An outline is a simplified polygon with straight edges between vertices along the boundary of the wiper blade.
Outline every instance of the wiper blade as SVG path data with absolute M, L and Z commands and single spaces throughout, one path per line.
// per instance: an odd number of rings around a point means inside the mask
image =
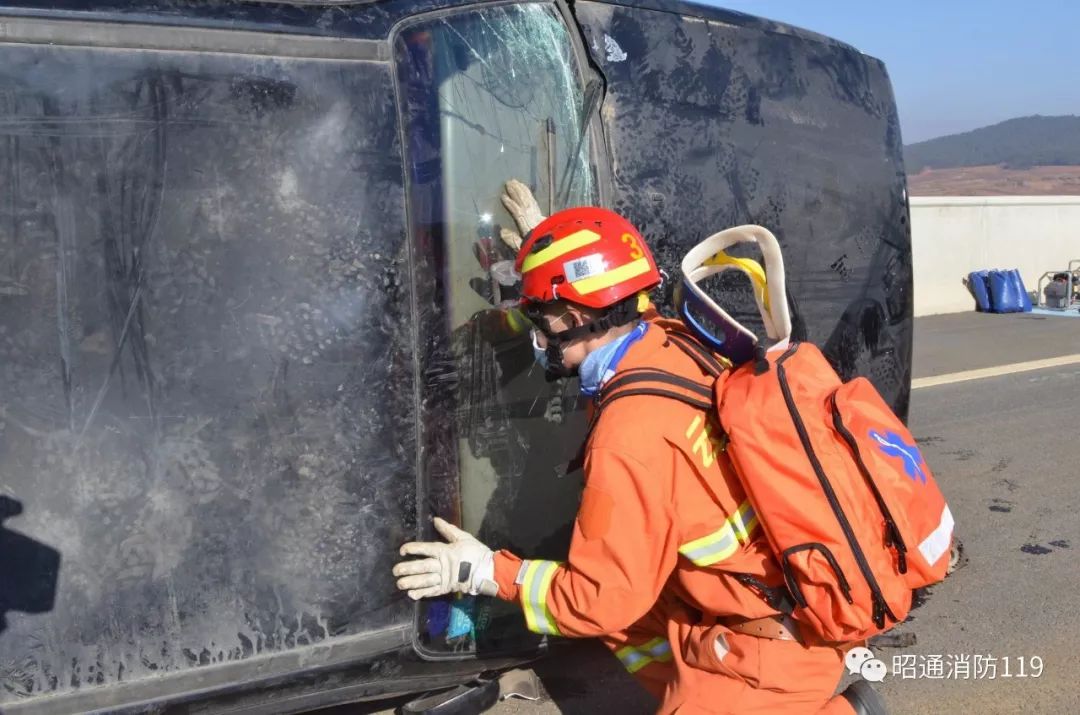
M 581 116 L 579 118 L 579 132 L 575 144 L 573 152 L 568 155 L 567 163 L 559 188 L 557 206 L 564 207 L 569 199 L 569 194 L 580 163 L 576 160 L 580 155 L 584 141 L 589 129 L 589 120 L 599 103 L 602 93 L 602 84 L 599 80 L 594 78 L 588 82 L 585 89 Z

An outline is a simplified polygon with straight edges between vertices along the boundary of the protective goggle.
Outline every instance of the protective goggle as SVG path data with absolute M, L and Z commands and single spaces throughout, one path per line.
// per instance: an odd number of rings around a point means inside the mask
M 560 320 L 568 314 L 568 310 L 557 316 L 547 316 L 540 308 L 529 306 L 522 312 L 532 325 L 532 331 L 534 334 L 534 343 L 536 333 L 542 333 L 549 339 L 556 338 L 560 334 L 551 330 L 550 324 Z
M 545 335 L 549 343 L 559 344 L 568 343 L 575 340 L 600 333 L 615 325 L 609 315 L 559 332 L 552 331 L 549 325 L 549 321 L 557 321 L 569 313 L 569 310 L 558 316 L 550 317 L 544 314 L 540 307 L 527 307 L 523 312 L 537 330 Z
M 678 312 L 684 323 L 711 349 L 737 365 L 752 360 L 759 338 L 735 319 L 709 296 L 698 284 L 706 278 L 726 270 L 740 270 L 750 278 L 755 299 L 768 335 L 772 340 L 783 341 L 790 337 L 791 324 L 786 295 L 784 268 L 778 242 L 773 234 L 761 226 L 744 225 L 722 231 L 707 238 L 688 252 L 681 263 L 681 281 L 676 287 L 674 296 Z M 740 242 L 756 242 L 761 249 L 768 274 L 757 261 L 730 256 L 725 249 Z

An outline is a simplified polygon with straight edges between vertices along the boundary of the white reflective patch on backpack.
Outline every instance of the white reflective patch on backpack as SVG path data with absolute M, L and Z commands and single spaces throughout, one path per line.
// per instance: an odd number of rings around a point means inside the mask
M 948 506 L 945 505 L 939 524 L 929 536 L 920 543 L 919 550 L 929 564 L 934 564 L 943 555 L 949 551 L 951 544 L 951 539 L 954 526 L 954 519 Z

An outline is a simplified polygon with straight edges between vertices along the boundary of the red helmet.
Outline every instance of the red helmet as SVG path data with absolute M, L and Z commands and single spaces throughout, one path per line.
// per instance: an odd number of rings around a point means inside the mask
M 611 211 L 596 207 L 578 207 L 557 212 L 537 225 L 528 235 L 517 256 L 514 269 L 522 275 L 522 303 L 546 303 L 561 299 L 583 306 L 598 309 L 608 308 L 661 283 L 661 276 L 653 257 L 639 232 L 626 219 Z

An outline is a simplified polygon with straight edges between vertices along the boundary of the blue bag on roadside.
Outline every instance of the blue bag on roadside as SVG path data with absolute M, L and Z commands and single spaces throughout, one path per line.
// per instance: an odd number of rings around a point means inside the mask
M 968 281 L 968 287 L 974 298 L 976 303 L 976 309 L 981 312 L 988 312 L 990 309 L 990 301 L 988 287 L 988 273 L 986 270 L 969 272 Z
M 1010 272 L 1001 270 L 991 270 L 989 274 L 991 312 L 998 313 L 1022 312 L 1022 300 L 1018 293 L 1016 284 Z
M 1032 312 L 1032 307 L 1031 298 L 1028 292 L 1018 269 L 1012 269 L 1013 278 L 1021 300 L 1021 312 Z

